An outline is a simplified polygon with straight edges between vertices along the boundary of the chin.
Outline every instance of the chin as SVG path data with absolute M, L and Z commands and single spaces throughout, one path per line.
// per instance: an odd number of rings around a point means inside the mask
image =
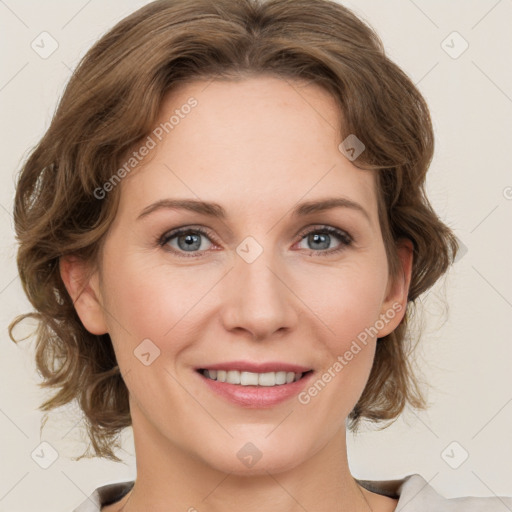
M 308 456 L 307 451 L 297 450 L 298 445 L 304 447 L 304 443 L 296 444 L 286 442 L 281 438 L 276 438 L 270 442 L 267 432 L 259 437 L 254 435 L 249 437 L 231 439 L 221 447 L 217 444 L 211 447 L 211 451 L 202 454 L 203 460 L 210 466 L 218 471 L 234 474 L 240 476 L 255 476 L 286 472 L 300 465 Z
M 279 453 L 275 453 L 266 457 L 264 456 L 252 465 L 243 463 L 239 460 L 237 455 L 221 461 L 217 460 L 214 464 L 210 464 L 215 470 L 231 474 L 238 476 L 268 476 L 268 474 L 276 474 L 289 471 L 301 464 L 302 460 L 295 454 L 287 457 Z

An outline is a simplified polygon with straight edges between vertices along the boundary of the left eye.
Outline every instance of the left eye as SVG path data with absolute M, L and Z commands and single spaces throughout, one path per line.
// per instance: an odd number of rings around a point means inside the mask
M 312 251 L 315 252 L 319 252 L 319 255 L 325 255 L 338 252 L 351 245 L 353 241 L 351 237 L 345 232 L 332 227 L 327 226 L 320 229 L 311 230 L 308 232 L 302 235 L 301 242 L 305 241 L 309 244 L 313 245 L 314 248 L 318 249 L 322 249 L 322 251 Z M 333 237 L 339 241 L 338 247 L 332 248 L 328 248 L 331 242 Z

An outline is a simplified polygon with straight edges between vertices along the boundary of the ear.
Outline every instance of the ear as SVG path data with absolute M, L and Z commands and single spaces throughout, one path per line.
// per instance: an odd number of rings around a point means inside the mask
M 400 267 L 398 273 L 394 278 L 390 276 L 385 299 L 382 306 L 380 318 L 385 325 L 379 331 L 377 337 L 380 338 L 385 336 L 392 332 L 400 323 L 405 315 L 408 295 L 411 278 L 413 258 L 413 245 L 410 239 L 403 238 L 397 241 L 396 250 L 399 259 Z
M 98 271 L 92 271 L 89 265 L 82 259 L 73 255 L 67 255 L 60 258 L 59 264 L 60 268 L 60 274 L 66 288 L 72 300 L 76 311 L 85 328 L 92 334 L 101 335 L 108 332 L 99 287 Z

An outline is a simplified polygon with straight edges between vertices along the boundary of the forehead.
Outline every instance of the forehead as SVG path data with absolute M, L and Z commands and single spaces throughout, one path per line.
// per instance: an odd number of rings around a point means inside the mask
M 161 107 L 160 116 L 150 137 L 154 144 L 148 155 L 122 183 L 121 210 L 129 204 L 131 211 L 140 210 L 152 202 L 167 198 L 192 198 L 222 203 L 229 213 L 245 211 L 249 208 L 267 211 L 272 215 L 301 201 L 323 197 L 343 196 L 363 204 L 372 217 L 378 217 L 373 173 L 356 168 L 339 150 L 342 116 L 336 101 L 327 91 L 315 84 L 266 76 L 260 76 L 233 81 L 198 81 L 180 85 L 165 97 Z

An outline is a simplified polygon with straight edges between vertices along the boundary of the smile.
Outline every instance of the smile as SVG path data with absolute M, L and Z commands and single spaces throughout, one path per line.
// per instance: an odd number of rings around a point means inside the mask
M 294 398 L 306 387 L 313 377 L 314 371 L 301 366 L 269 363 L 263 364 L 234 363 L 230 364 L 214 365 L 218 368 L 197 368 L 196 373 L 204 384 L 213 394 L 230 403 L 243 408 L 263 409 L 273 407 Z M 269 371 L 272 367 L 279 371 Z M 233 366 L 240 367 L 233 370 Z
M 219 382 L 243 386 L 258 386 L 269 387 L 285 385 L 300 380 L 308 372 L 300 373 L 282 371 L 272 372 L 263 372 L 259 373 L 255 372 L 232 370 L 213 370 L 204 369 L 199 371 L 207 378 Z

